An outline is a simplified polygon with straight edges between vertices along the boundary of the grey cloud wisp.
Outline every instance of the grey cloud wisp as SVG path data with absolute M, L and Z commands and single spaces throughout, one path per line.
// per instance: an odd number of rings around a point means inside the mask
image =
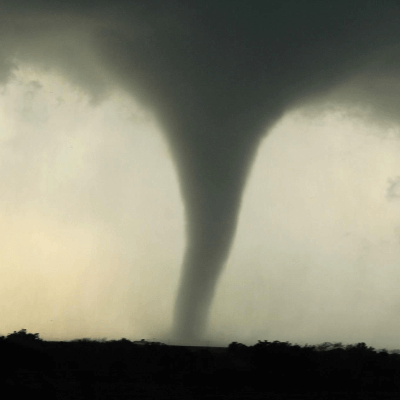
M 171 146 L 185 204 L 187 241 L 173 324 L 173 337 L 182 340 L 195 340 L 204 334 L 214 294 L 234 237 L 244 186 L 259 143 L 270 127 L 288 110 L 314 101 L 339 86 L 345 87 L 337 101 L 362 103 L 386 118 L 397 118 L 397 107 L 385 107 L 393 102 L 393 93 L 379 90 L 380 79 L 384 76 L 400 82 L 400 6 L 395 1 L 249 1 L 169 1 L 83 1 L 61 2 L 2 0 L 0 12 L 0 80 L 6 82 L 20 61 L 58 70 L 74 83 L 87 90 L 95 102 L 100 101 L 115 87 L 124 88 L 155 113 Z M 345 82 L 355 82 L 353 86 L 346 90 Z

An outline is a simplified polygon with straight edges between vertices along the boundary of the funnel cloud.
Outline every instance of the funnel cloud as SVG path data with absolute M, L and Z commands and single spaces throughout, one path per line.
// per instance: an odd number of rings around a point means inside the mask
M 56 70 L 91 96 L 94 105 L 100 102 L 115 88 L 123 89 L 154 113 L 168 141 L 173 155 L 185 207 L 186 229 L 186 246 L 174 314 L 172 338 L 182 341 L 196 341 L 204 336 L 214 296 L 235 236 L 243 191 L 261 140 L 285 113 L 308 104 L 315 105 L 316 110 L 323 104 L 357 105 L 369 110 L 375 120 L 398 122 L 398 105 L 400 84 L 400 7 L 397 1 L 322 1 L 276 0 L 247 2 L 235 0 L 209 1 L 205 0 L 93 1 L 28 1 L 2 0 L 0 4 L 0 31 L 2 46 L 0 53 L 0 81 L 5 84 L 21 62 L 36 65 L 48 71 Z

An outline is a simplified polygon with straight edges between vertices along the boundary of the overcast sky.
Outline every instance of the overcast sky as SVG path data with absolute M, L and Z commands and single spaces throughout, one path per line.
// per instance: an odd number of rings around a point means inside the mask
M 199 88 L 206 82 L 226 92 L 206 105 L 210 88 L 191 98 L 185 85 L 176 88 L 176 109 L 165 102 L 177 79 L 174 64 L 163 54 L 166 70 L 159 65 L 149 72 L 143 67 L 155 60 L 142 49 L 131 49 L 144 58 L 134 65 L 132 75 L 145 83 L 157 76 L 163 87 L 146 91 L 124 68 L 131 60 L 118 60 L 109 47 L 113 42 L 124 48 L 112 35 L 104 36 L 104 16 L 110 10 L 100 1 L 97 8 L 71 6 L 72 26 L 53 18 L 66 12 L 56 1 L 55 9 L 44 13 L 41 1 L 25 8 L 10 9 L 1 32 L 6 44 L 1 55 L 0 128 L 0 225 L 1 253 L 0 307 L 2 318 L 1 335 L 24 328 L 48 340 L 86 338 L 173 340 L 169 337 L 187 240 L 187 188 L 197 184 L 204 189 L 223 179 L 225 165 L 218 169 L 218 153 L 207 165 L 201 157 L 192 162 L 215 169 L 215 177 L 190 182 L 183 171 L 194 149 L 177 146 L 181 136 L 170 136 L 169 128 L 187 124 L 188 118 L 175 119 L 165 114 L 182 108 L 201 125 L 201 112 L 206 114 L 205 128 L 214 127 L 212 120 L 218 116 L 229 122 L 231 116 L 218 101 L 225 101 L 234 116 L 240 113 L 251 120 L 246 104 L 254 105 L 267 87 L 276 92 L 274 79 L 259 91 L 240 90 L 238 99 L 231 100 L 230 81 L 246 76 L 240 66 L 233 68 L 225 83 L 216 83 L 222 72 L 187 82 Z M 400 348 L 398 336 L 400 325 L 399 263 L 400 257 L 400 129 L 398 107 L 399 85 L 396 51 L 383 50 L 355 73 L 351 63 L 337 75 L 330 76 L 329 90 L 320 81 L 324 76 L 313 63 L 301 65 L 305 72 L 270 66 L 282 88 L 279 94 L 284 109 L 274 109 L 277 100 L 260 100 L 271 128 L 261 140 L 244 187 L 236 233 L 214 297 L 206 339 L 211 344 L 226 344 L 235 341 L 253 345 L 258 340 L 277 340 L 313 344 L 328 341 L 349 343 L 364 342 L 375 347 Z M 174 20 L 179 9 L 172 7 L 156 19 L 161 27 Z M 128 26 L 118 8 L 111 8 L 115 12 L 106 29 L 118 20 L 118 35 Z M 215 141 L 227 166 L 236 159 Z M 140 17 L 126 35 L 138 31 L 147 39 Z M 349 58 L 338 50 L 340 46 L 327 34 L 325 39 L 345 61 Z M 97 24 L 102 26 L 101 45 L 92 41 Z M 214 137 L 211 131 L 199 145 L 211 154 L 206 140 Z M 104 50 L 105 57 L 98 64 L 94 55 Z M 189 29 L 183 18 L 174 28 Z M 256 110 L 253 121 L 263 115 L 262 109 Z M 211 220 L 218 214 L 214 211 L 205 216 Z M 289 61 L 300 59 L 289 51 Z M 181 12 L 190 21 L 190 9 Z M 385 42 L 387 31 L 377 41 Z M 311 34 L 305 28 L 304 41 Z M 40 28 L 42 19 L 49 29 Z M 93 15 L 90 25 L 84 18 Z M 331 61 L 322 58 L 323 67 Z M 308 78 L 307 69 L 316 74 Z M 353 58 L 364 60 L 362 53 Z M 214 61 L 222 68 L 224 61 Z M 218 241 L 218 230 L 212 233 Z M 282 85 L 287 78 L 292 84 Z

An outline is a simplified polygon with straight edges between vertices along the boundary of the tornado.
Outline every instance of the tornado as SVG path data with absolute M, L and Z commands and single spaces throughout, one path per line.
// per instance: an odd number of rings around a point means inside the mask
M 175 32 L 153 32 L 142 41 L 130 40 L 116 32 L 107 30 L 102 32 L 99 45 L 100 53 L 107 56 L 104 60 L 110 70 L 114 70 L 116 79 L 121 79 L 127 89 L 153 110 L 167 139 L 174 159 L 185 209 L 186 246 L 174 311 L 171 339 L 181 343 L 196 343 L 205 337 L 208 319 L 220 277 L 225 265 L 235 235 L 243 190 L 260 141 L 265 131 L 279 119 L 285 109 L 271 79 L 261 79 L 264 73 L 261 63 L 255 59 L 253 64 L 255 79 L 251 78 L 242 63 L 236 61 L 237 54 L 230 47 L 212 40 L 207 30 L 197 30 L 185 38 L 175 36 Z M 264 96 L 269 89 L 271 96 Z M 237 37 L 238 44 L 244 40 Z
M 203 115 L 188 121 L 184 117 L 172 128 L 174 135 L 186 135 L 186 140 L 180 140 L 173 146 L 181 185 L 181 191 L 185 202 L 186 220 L 186 251 L 183 262 L 179 288 L 176 299 L 172 337 L 182 342 L 196 342 L 205 335 L 208 317 L 219 279 L 227 260 L 236 229 L 242 194 L 251 165 L 257 149 L 259 140 L 266 128 L 265 124 L 272 124 L 278 117 L 280 111 L 276 110 L 265 122 L 265 118 L 247 118 L 243 115 L 225 120 L 214 120 Z
M 94 94 L 116 86 L 125 90 L 153 112 L 166 136 L 174 158 L 185 208 L 186 226 L 186 245 L 173 319 L 172 338 L 180 341 L 194 342 L 204 337 L 213 300 L 235 235 L 243 191 L 260 141 L 285 112 L 318 98 L 357 74 L 366 66 L 375 63 L 377 70 L 392 72 L 399 67 L 400 11 L 396 2 L 353 1 L 287 0 L 251 1 L 227 0 L 213 1 L 202 0 L 96 1 L 53 2 L 50 9 L 37 0 L 19 1 L 2 1 L 9 11 L 0 31 L 4 45 L 1 53 L 0 76 L 5 81 L 10 71 L 7 55 L 18 49 L 18 55 L 40 64 L 53 65 Z M 68 40 L 69 35 L 79 31 L 79 40 Z M 80 51 L 73 54 L 73 45 Z

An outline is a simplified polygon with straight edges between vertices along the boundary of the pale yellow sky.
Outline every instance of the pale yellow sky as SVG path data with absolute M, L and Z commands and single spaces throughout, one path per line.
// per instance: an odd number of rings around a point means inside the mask
M 0 193 L 0 238 L 3 250 L 0 255 L 2 273 L 0 301 L 3 334 L 24 328 L 46 339 L 103 338 L 162 339 L 169 329 L 185 243 L 183 205 L 172 160 L 161 132 L 151 115 L 124 94 L 117 92 L 95 108 L 83 93 L 66 83 L 62 77 L 23 67 L 0 93 L 0 178 L 3 189 Z M 286 115 L 262 143 L 245 191 L 236 238 L 214 302 L 209 331 L 210 343 L 242 342 L 252 344 L 259 340 L 279 340 L 302 343 L 317 343 L 325 341 L 364 342 L 377 347 L 399 348 L 400 298 L 397 286 L 400 278 L 400 199 L 387 197 L 390 181 L 400 175 L 400 137 L 398 129 L 349 118 L 336 110 L 318 114 L 301 110 Z

